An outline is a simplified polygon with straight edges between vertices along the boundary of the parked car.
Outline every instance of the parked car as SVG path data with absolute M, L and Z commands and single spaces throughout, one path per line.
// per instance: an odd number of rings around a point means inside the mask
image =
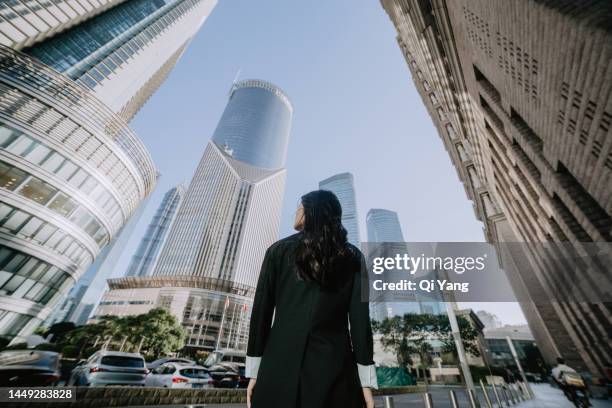
M 182 364 L 173 362 L 163 364 L 150 372 L 145 379 L 145 386 L 150 387 L 177 388 L 196 388 L 200 389 L 211 388 L 213 380 L 204 367 L 193 364 Z
M 245 366 L 237 363 L 228 362 L 216 364 L 208 368 L 208 372 L 212 378 L 214 387 L 217 388 L 246 388 L 248 384 L 249 380 L 245 375 Z
M 246 353 L 242 351 L 227 349 L 223 349 L 221 350 L 216 350 L 210 353 L 203 365 L 208 368 L 216 364 L 223 363 L 227 363 L 231 362 L 239 365 L 244 366 L 246 361 Z
M 67 385 L 86 386 L 128 385 L 135 386 L 144 386 L 146 377 L 148 373 L 143 356 L 137 353 L 130 353 L 100 350 L 94 353 L 89 358 L 78 365 L 72 372 Z
M 8 387 L 13 386 L 47 386 L 52 385 L 58 381 L 60 377 L 60 354 L 55 352 L 38 350 L 8 350 L 0 353 L 0 386 Z
M 184 358 L 180 358 L 176 357 L 178 358 L 164 358 L 158 359 L 150 363 L 147 363 L 147 367 L 149 370 L 153 370 L 162 365 L 167 363 L 171 363 L 188 364 L 195 365 L 195 361 L 188 359 Z

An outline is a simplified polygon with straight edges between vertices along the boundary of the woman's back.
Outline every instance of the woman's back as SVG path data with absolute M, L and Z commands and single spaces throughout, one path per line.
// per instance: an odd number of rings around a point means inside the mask
M 368 276 L 360 271 L 365 263 L 359 250 L 347 242 L 347 234 L 341 222 L 342 209 L 336 196 L 329 191 L 319 190 L 304 195 L 296 214 L 295 228 L 301 232 L 274 243 L 266 252 L 258 282 L 252 311 L 247 356 L 246 375 L 251 378 L 247 394 L 254 408 L 303 408 L 364 407 L 364 396 L 368 396 L 368 406 L 373 406 L 371 392 L 364 387 L 376 387 L 376 379 L 373 361 L 373 347 L 368 302 L 361 302 L 361 277 Z

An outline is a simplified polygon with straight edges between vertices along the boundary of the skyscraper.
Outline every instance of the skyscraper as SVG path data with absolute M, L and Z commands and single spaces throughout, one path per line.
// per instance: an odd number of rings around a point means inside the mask
M 342 207 L 342 223 L 347 231 L 348 241 L 359 248 L 361 244 L 359 230 L 357 205 L 355 195 L 354 178 L 350 172 L 337 174 L 319 182 L 319 189 L 332 191 L 338 198 Z
M 152 275 L 146 278 L 129 277 L 109 280 L 111 290 L 106 294 L 94 316 L 138 313 L 153 307 L 165 307 L 177 316 L 191 333 L 187 346 L 213 348 L 220 347 L 245 348 L 250 307 L 263 257 L 267 248 L 277 239 L 281 212 L 286 170 L 284 166 L 290 131 L 293 108 L 284 92 L 270 83 L 258 80 L 246 80 L 234 84 L 231 89 L 228 103 L 211 140 L 208 144 L 183 200 Z
M 102 250 L 117 234 L 154 187 L 156 180 L 156 170 L 146 149 L 124 121 L 82 87 L 53 70 L 24 55 L 7 48 L 0 48 L 0 335 L 8 337 L 28 335 L 46 318 L 54 307 L 85 272 Z
M 464 0 L 407 2 L 401 0 L 381 0 L 397 30 L 397 40 L 412 73 L 412 77 L 474 206 L 477 218 L 484 222 L 487 239 L 491 242 L 610 242 L 612 228 L 612 147 L 610 129 L 612 117 L 612 35 L 610 29 L 612 3 L 604 1 Z M 501 261 L 518 265 L 508 277 L 519 298 L 532 300 L 520 303 L 547 363 L 554 363 L 555 356 L 563 356 L 572 367 L 605 377 L 612 353 L 609 335 L 611 329 L 609 305 L 602 302 L 549 302 L 557 288 L 575 285 L 564 279 L 561 268 L 551 267 L 531 246 L 525 246 L 524 254 Z M 587 278 L 579 282 L 587 289 L 598 283 Z
M 163 83 L 192 38 L 197 32 L 216 4 L 216 0 L 130 0 L 121 2 L 81 23 L 58 33 L 52 37 L 24 48 L 25 52 L 79 83 L 92 89 L 97 97 L 126 120 L 130 120 L 157 88 Z M 32 3 L 23 0 L 17 3 Z
M 185 194 L 185 189 L 181 184 L 166 192 L 151 222 L 148 227 L 142 240 L 127 269 L 126 276 L 149 276 L 152 272 L 155 266 L 162 247 L 166 239 L 181 203 Z
M 84 1 L 58 0 L 52 1 L 14 0 L 0 5 L 0 336 L 15 337 L 31 333 L 85 273 L 98 255 L 107 253 L 139 206 L 155 186 L 157 173 L 148 152 L 126 123 L 163 81 L 214 5 L 215 0 L 180 0 Z
M 404 242 L 404 239 L 401 227 L 397 213 L 393 211 L 384 209 L 370 209 L 367 214 L 366 219 L 368 242 L 376 242 L 380 243 L 385 242 Z

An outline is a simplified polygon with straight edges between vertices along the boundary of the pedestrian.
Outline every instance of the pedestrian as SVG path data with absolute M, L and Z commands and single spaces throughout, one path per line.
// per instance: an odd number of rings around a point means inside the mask
M 294 227 L 299 232 L 275 243 L 266 252 L 258 282 L 252 311 L 246 365 L 246 376 L 250 378 L 247 392 L 248 408 L 374 408 L 371 388 L 378 388 L 373 358 L 373 343 L 368 303 L 361 300 L 361 283 L 367 276 L 363 255 L 356 247 L 347 242 L 347 233 L 341 223 L 342 209 L 337 197 L 330 191 L 318 190 L 304 195 L 296 212 Z

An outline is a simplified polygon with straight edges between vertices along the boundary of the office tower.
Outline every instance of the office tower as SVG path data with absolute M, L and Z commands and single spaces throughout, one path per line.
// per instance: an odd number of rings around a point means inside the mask
M 245 348 L 250 308 L 263 257 L 267 248 L 277 239 L 286 171 L 284 167 L 293 111 L 289 98 L 277 87 L 261 80 L 247 80 L 233 84 L 225 110 L 196 170 L 151 276 L 147 277 L 128 277 L 109 280 L 110 291 L 105 294 L 94 316 L 142 313 L 154 307 L 165 307 L 181 320 L 190 333 L 187 346 L 211 349 L 220 347 Z
M 319 182 L 319 189 L 332 191 L 338 198 L 342 207 L 342 223 L 347 231 L 347 237 L 349 242 L 358 247 L 361 245 L 359 230 L 357 205 L 355 195 L 354 178 L 350 172 L 337 174 Z
M 166 192 L 163 199 L 146 231 L 142 240 L 127 269 L 126 276 L 149 276 L 154 268 L 163 245 L 177 213 L 179 207 L 185 195 L 185 188 L 180 184 Z
M 610 129 L 612 114 L 612 35 L 609 29 L 612 16 L 612 3 L 603 1 L 468 0 L 446 1 L 424 1 L 382 0 L 383 5 L 398 32 L 397 40 L 410 69 L 416 85 L 474 206 L 477 217 L 485 224 L 485 232 L 489 242 L 571 242 L 578 248 L 581 242 L 609 242 L 612 223 L 612 185 L 609 181 L 612 174 L 612 147 Z M 609 304 L 581 302 L 550 302 L 563 287 L 575 286 L 564 278 L 561 268 L 551 268 L 529 244 L 522 255 L 503 259 L 502 265 L 518 265 L 508 277 L 519 300 L 531 329 L 549 365 L 560 354 L 576 369 L 604 377 L 612 355 L 609 334 L 611 330 Z M 584 273 L 571 275 L 581 276 L 580 284 L 591 290 L 596 281 L 590 282 Z
M 380 243 L 385 242 L 404 242 L 404 239 L 401 227 L 397 213 L 393 211 L 384 209 L 372 209 L 367 213 L 366 220 L 368 242 L 376 242 Z
M 111 254 L 121 250 L 113 245 L 129 219 L 155 186 L 156 171 L 147 150 L 126 124 L 167 76 L 188 43 L 215 4 L 215 0 L 46 1 L 14 0 L 0 5 L 0 167 L 0 336 L 12 337 L 28 335 L 47 317 L 109 243 L 114 246 L 106 251 Z
M 45 40 L 26 47 L 23 51 L 92 90 L 99 99 L 125 119 L 129 121 L 152 94 L 164 81 L 188 45 L 216 4 L 216 0 L 130 0 L 122 2 L 80 23 L 62 31 Z M 18 0 L 17 3 L 29 3 L 25 0 Z
M 105 246 L 114 238 L 156 184 L 156 170 L 147 150 L 123 120 L 98 100 L 86 89 L 31 58 L 7 48 L 0 48 L 0 335 L 7 337 L 28 335 L 48 316 L 52 309 L 84 273 Z
M 40 2 L 36 0 L 16 0 L 0 2 L 0 44 L 19 50 L 50 37 L 106 10 L 125 0 L 88 0 L 84 1 L 62 0 L 55 0 L 51 2 Z

